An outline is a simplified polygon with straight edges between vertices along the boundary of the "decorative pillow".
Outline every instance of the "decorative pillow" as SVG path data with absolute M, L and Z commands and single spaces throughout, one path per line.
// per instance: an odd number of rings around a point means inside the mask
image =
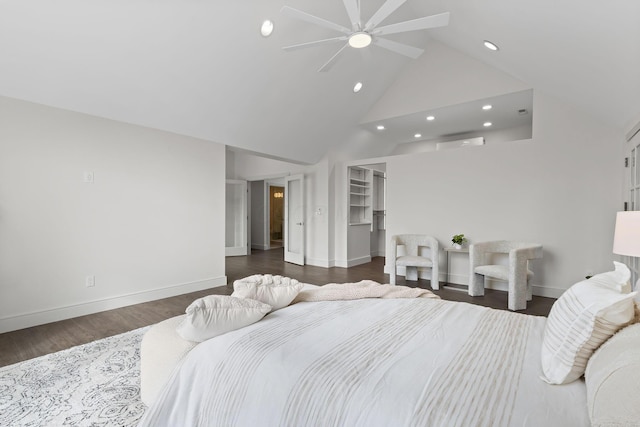
M 183 339 L 190 341 L 201 342 L 219 335 L 247 326 L 260 320 L 271 310 L 271 306 L 255 300 L 239 298 L 223 295 L 211 295 L 196 300 L 187 307 L 185 319 L 177 326 L 176 331 Z
M 634 324 L 623 329 L 617 333 L 594 352 L 587 365 L 585 375 L 589 416 L 593 427 L 610 426 L 625 426 L 640 425 L 640 324 Z
M 634 319 L 634 298 L 636 293 L 623 294 L 602 284 L 600 279 L 594 280 L 587 280 L 579 282 L 566 291 L 553 305 L 546 323 L 541 354 L 542 369 L 544 374 L 544 380 L 552 384 L 566 384 L 578 379 L 584 372 L 588 360 L 594 350 L 621 328 Z
M 267 275 L 255 275 L 234 281 L 234 291 L 232 296 L 243 298 L 250 298 L 260 301 L 273 307 L 273 311 L 280 309 L 289 305 L 305 285 L 299 282 L 295 279 L 279 276 Z
M 629 269 L 625 264 L 613 261 L 614 271 L 602 273 L 592 276 L 589 280 L 598 285 L 608 287 L 622 293 L 627 293 L 631 292 L 631 287 L 630 280 L 631 274 Z

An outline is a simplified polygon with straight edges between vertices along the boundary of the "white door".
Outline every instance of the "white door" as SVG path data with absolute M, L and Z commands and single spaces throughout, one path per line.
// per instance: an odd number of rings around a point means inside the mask
M 284 222 L 285 226 L 284 241 L 284 261 L 301 265 L 305 265 L 305 256 L 304 251 L 305 247 L 304 200 L 304 175 L 293 175 L 285 177 L 285 215 Z
M 226 211 L 225 234 L 226 249 L 225 252 L 226 256 L 242 256 L 248 254 L 248 221 L 247 198 L 247 182 L 242 180 L 226 180 Z

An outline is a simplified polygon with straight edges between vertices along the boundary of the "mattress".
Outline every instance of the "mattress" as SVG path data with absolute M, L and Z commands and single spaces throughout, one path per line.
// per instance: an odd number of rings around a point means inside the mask
M 540 354 L 545 318 L 491 309 L 464 303 L 430 299 L 364 300 L 298 303 L 270 314 L 257 323 L 201 343 L 184 359 L 142 421 L 141 426 L 523 426 L 589 426 L 585 386 L 582 380 L 566 385 L 550 385 L 541 380 Z

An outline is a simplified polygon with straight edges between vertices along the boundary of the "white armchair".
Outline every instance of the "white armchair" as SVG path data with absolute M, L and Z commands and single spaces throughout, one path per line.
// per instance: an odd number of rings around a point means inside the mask
M 423 235 L 405 234 L 392 236 L 388 264 L 391 268 L 390 277 L 390 284 L 396 285 L 396 279 L 397 267 L 404 266 L 406 269 L 405 280 L 418 280 L 418 268 L 431 268 L 431 287 L 435 290 L 439 290 L 439 243 L 434 237 Z M 398 246 L 404 246 L 404 255 L 398 256 Z M 425 255 L 420 248 L 428 248 L 430 253 Z
M 473 244 L 469 247 L 470 268 L 468 293 L 472 296 L 484 296 L 484 279 L 488 277 L 508 282 L 508 309 L 513 310 L 521 310 L 526 309 L 526 303 L 532 299 L 532 294 L 530 280 L 534 273 L 528 269 L 528 260 L 543 258 L 542 246 L 538 244 L 503 241 L 492 241 Z M 491 253 L 500 253 L 509 254 L 509 260 L 508 265 L 501 265 L 489 264 Z

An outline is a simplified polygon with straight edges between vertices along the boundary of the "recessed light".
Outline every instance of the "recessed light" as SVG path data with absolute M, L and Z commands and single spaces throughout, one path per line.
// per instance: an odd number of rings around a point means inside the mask
M 431 116 L 427 116 L 426 119 L 428 121 L 432 121 L 436 118 L 435 117 L 430 115 Z
M 489 127 L 492 126 L 492 123 L 490 122 L 486 122 L 482 125 L 485 127 Z
M 486 105 L 485 105 L 481 108 L 484 110 L 490 110 L 492 109 L 492 105 L 488 104 Z
M 262 36 L 267 37 L 271 35 L 273 31 L 274 27 L 274 23 L 270 20 L 265 20 L 262 24 L 261 28 L 261 32 Z
M 362 89 L 363 85 L 363 83 L 362 82 L 358 82 L 354 85 L 353 90 L 354 91 L 352 92 L 357 93 Z
M 370 45 L 372 41 L 371 35 L 365 32 L 361 31 L 360 32 L 356 32 L 350 35 L 348 39 L 348 43 L 351 47 L 356 48 L 362 48 L 366 47 Z
M 385 126 L 383 125 L 377 125 L 376 129 L 380 131 L 383 130 L 385 130 Z
M 487 40 L 484 41 L 484 46 L 488 49 L 492 50 L 493 51 L 498 51 L 499 49 L 499 47 L 495 44 Z
M 423 136 L 419 133 L 417 133 L 413 136 L 416 138 L 419 138 Z

